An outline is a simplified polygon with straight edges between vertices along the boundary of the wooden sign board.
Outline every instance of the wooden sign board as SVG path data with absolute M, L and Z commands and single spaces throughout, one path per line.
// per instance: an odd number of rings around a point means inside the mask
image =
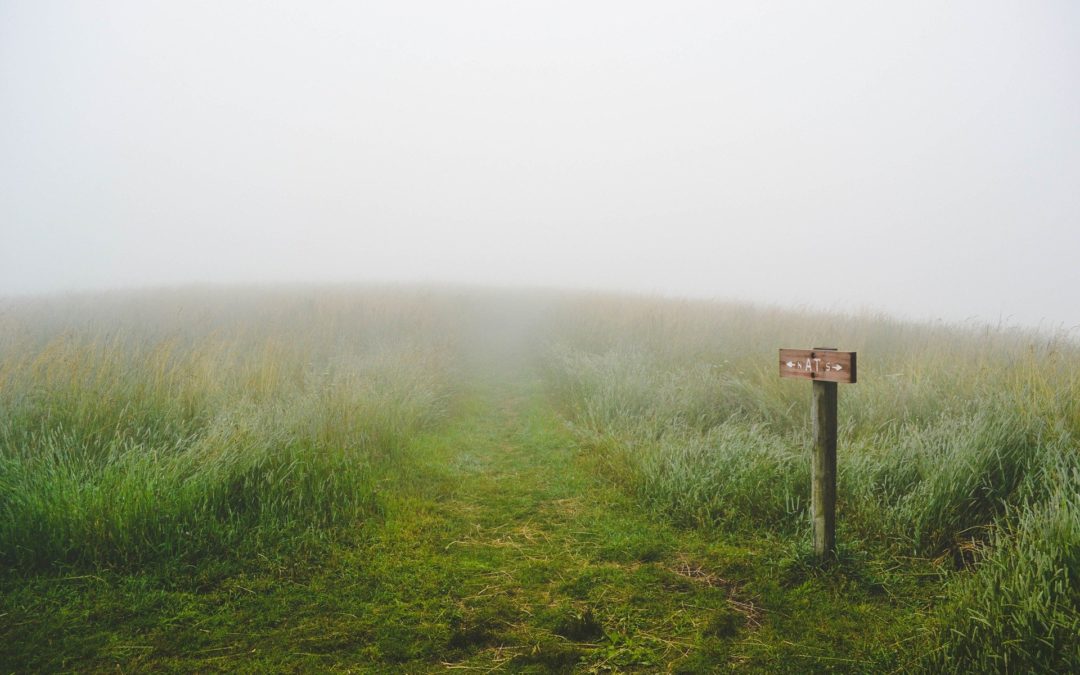
M 848 383 L 856 383 L 857 372 L 856 365 L 856 353 L 829 350 L 779 349 L 779 368 L 781 377 L 805 379 L 827 382 Z

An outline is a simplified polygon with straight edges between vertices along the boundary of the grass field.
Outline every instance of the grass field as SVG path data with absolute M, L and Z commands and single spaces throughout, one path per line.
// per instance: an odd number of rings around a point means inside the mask
M 998 327 L 911 324 L 880 316 L 847 316 L 623 296 L 425 288 L 285 287 L 163 290 L 0 301 L 0 671 L 174 671 L 537 672 L 1015 672 L 1080 670 L 1080 348 L 1074 337 Z M 840 388 L 838 564 L 819 567 L 809 553 L 809 384 L 777 377 L 776 349 L 826 343 L 859 352 L 859 384 Z

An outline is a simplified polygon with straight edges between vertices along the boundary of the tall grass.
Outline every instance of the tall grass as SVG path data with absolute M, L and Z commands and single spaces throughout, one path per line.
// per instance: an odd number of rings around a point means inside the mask
M 940 637 L 941 648 L 927 656 L 930 670 L 975 670 L 1001 672 L 1076 672 L 1080 659 L 1080 465 L 1074 449 L 1046 466 L 1040 480 L 1048 493 L 1012 510 L 994 531 L 991 549 L 974 574 L 958 579 L 950 590 Z
M 446 331 L 416 329 L 433 318 L 412 296 L 300 301 L 284 321 L 274 300 L 289 305 L 289 296 L 241 300 L 219 313 L 207 311 L 216 303 L 212 295 L 162 295 L 147 322 L 134 322 L 144 297 L 127 295 L 114 319 L 105 311 L 82 313 L 77 301 L 30 302 L 5 316 L 0 370 L 0 564 L 25 571 L 66 565 L 132 566 L 156 559 L 185 560 L 313 540 L 379 513 L 376 483 L 385 464 L 399 455 L 410 435 L 434 424 L 446 413 L 449 391 Z M 192 305 L 201 316 L 169 327 L 162 304 L 176 313 Z
M 713 304 L 594 298 L 565 309 L 545 369 L 551 393 L 575 425 L 582 443 L 610 478 L 679 522 L 731 529 L 766 529 L 786 536 L 809 531 L 809 386 L 777 377 L 776 349 L 825 345 L 860 351 L 859 384 L 840 387 L 839 511 L 845 530 L 893 555 L 943 556 L 961 570 L 950 576 L 948 609 L 942 609 L 940 649 L 926 662 L 936 669 L 1080 670 L 1080 583 L 1080 517 L 1075 467 L 1080 456 L 1080 345 L 1067 334 L 1050 335 L 1000 327 L 917 325 L 874 316 L 825 316 Z
M 831 315 L 724 304 L 625 297 L 414 289 L 299 288 L 166 291 L 3 301 L 0 305 L 0 565 L 19 574 L 75 566 L 131 567 L 162 559 L 188 561 L 304 546 L 342 536 L 380 513 L 384 478 L 408 465 L 409 438 L 438 424 L 469 377 L 519 377 L 537 363 L 551 395 L 604 475 L 637 496 L 642 504 L 687 526 L 765 531 L 797 543 L 809 529 L 809 386 L 777 377 L 777 348 L 826 345 L 859 351 L 860 382 L 840 390 L 839 510 L 843 533 L 872 544 L 874 556 L 924 557 L 954 563 L 934 612 L 934 648 L 921 655 L 927 670 L 1080 671 L 1080 346 L 1073 337 L 1000 327 L 921 325 L 878 316 Z

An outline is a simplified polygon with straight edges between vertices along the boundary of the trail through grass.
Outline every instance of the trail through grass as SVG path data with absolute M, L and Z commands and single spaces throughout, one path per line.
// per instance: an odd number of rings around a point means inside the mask
M 892 576 L 897 585 L 886 588 L 868 567 L 850 562 L 847 571 L 823 576 L 792 563 L 787 545 L 770 539 L 741 539 L 671 526 L 600 477 L 587 454 L 576 452 L 572 434 L 546 401 L 538 378 L 521 370 L 516 377 L 478 376 L 447 427 L 414 436 L 399 468 L 378 489 L 386 497 L 383 517 L 359 524 L 350 541 L 336 541 L 317 556 L 260 555 L 239 563 L 207 561 L 196 568 L 164 565 L 131 572 L 34 576 L 6 581 L 0 611 L 1 670 L 328 670 L 420 672 L 454 670 L 535 672 L 644 670 L 697 672 L 729 669 L 866 671 L 900 667 L 898 643 L 918 638 L 920 594 L 904 592 L 904 584 L 918 584 L 918 577 Z

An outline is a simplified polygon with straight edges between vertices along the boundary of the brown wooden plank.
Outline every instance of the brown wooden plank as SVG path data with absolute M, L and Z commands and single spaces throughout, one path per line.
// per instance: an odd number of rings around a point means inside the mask
M 856 352 L 846 352 L 818 349 L 779 349 L 779 364 L 780 376 L 784 377 L 842 383 L 857 383 Z
M 813 383 L 812 407 L 813 437 L 811 503 L 811 513 L 813 544 L 816 556 L 823 561 L 832 561 L 835 557 L 835 524 L 837 477 L 837 383 L 816 379 Z

